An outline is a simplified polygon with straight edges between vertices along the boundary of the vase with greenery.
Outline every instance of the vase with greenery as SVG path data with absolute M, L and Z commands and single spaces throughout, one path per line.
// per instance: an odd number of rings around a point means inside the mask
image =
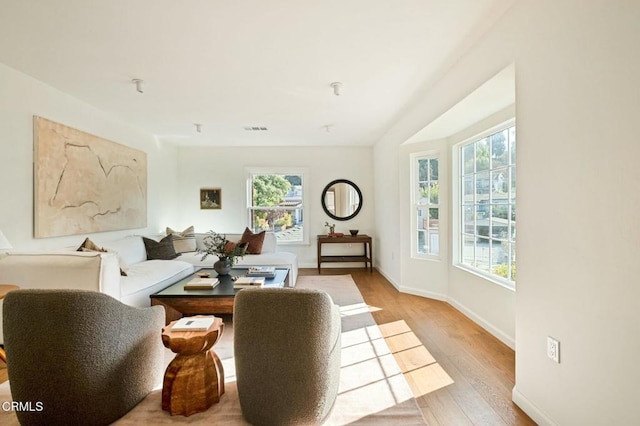
M 228 275 L 231 269 L 237 261 L 238 257 L 243 257 L 246 249 L 245 245 L 233 243 L 227 239 L 225 234 L 219 234 L 209 230 L 203 240 L 204 249 L 197 249 L 198 253 L 202 254 L 201 261 L 203 261 L 210 255 L 214 255 L 218 257 L 218 259 L 213 266 L 214 270 L 220 275 Z

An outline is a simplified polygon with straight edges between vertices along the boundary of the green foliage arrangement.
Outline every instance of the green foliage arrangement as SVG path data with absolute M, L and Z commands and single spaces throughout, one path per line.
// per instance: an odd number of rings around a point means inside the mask
M 203 262 L 209 255 L 216 255 L 221 260 L 228 260 L 231 266 L 235 265 L 238 257 L 243 257 L 245 253 L 245 247 L 239 244 L 232 243 L 227 239 L 225 234 L 218 234 L 211 230 L 210 230 L 204 238 L 203 243 L 206 249 L 198 249 L 197 252 L 204 255 L 200 258 Z

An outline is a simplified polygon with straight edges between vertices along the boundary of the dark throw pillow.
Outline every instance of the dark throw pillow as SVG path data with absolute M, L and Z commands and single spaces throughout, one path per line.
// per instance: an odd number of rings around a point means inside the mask
M 246 243 L 247 245 L 246 254 L 261 254 L 265 236 L 265 231 L 254 233 L 247 227 L 244 232 L 240 240 L 240 243 Z
M 84 241 L 76 251 L 89 252 L 107 252 L 109 251 L 105 249 L 100 247 L 87 237 Z M 123 276 L 127 276 L 126 272 L 121 268 L 120 269 L 120 275 Z
M 148 260 L 157 259 L 164 260 L 168 260 L 175 259 L 178 255 L 175 250 L 173 243 L 173 235 L 168 235 L 161 240 L 159 242 L 142 236 L 144 243 Z

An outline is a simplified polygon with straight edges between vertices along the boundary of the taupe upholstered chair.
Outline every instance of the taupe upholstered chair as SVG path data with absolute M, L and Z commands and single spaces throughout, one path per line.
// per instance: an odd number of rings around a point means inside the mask
M 322 423 L 331 411 L 337 395 L 340 374 L 341 328 L 339 309 L 325 292 L 309 289 L 280 289 L 258 288 L 241 290 L 235 297 L 233 322 L 234 336 L 234 351 L 238 392 L 243 415 L 247 421 L 255 425 L 301 425 Z
M 3 323 L 9 380 L 13 401 L 31 402 L 32 411 L 16 411 L 21 425 L 107 425 L 124 415 L 145 397 L 161 381 L 163 365 L 163 347 L 160 336 L 165 317 L 162 307 L 133 308 L 103 293 L 79 290 L 15 290 L 4 298 Z

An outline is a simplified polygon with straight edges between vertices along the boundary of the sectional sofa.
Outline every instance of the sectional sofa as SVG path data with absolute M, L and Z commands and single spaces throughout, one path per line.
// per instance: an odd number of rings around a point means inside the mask
M 78 246 L 57 251 L 37 252 L 10 252 L 0 257 L 0 283 L 15 284 L 23 288 L 38 288 L 55 289 L 60 288 L 93 290 L 108 294 L 128 305 L 139 307 L 150 306 L 149 296 L 175 282 L 193 273 L 196 267 L 211 267 L 218 257 L 210 256 L 202 262 L 202 255 L 196 252 L 185 252 L 171 260 L 147 259 L 147 253 L 142 236 L 136 235 L 108 241 L 93 240 L 96 244 L 108 251 L 76 251 Z M 266 233 L 261 254 L 248 254 L 239 259 L 236 266 L 271 265 L 290 268 L 289 281 L 284 284 L 290 287 L 295 286 L 298 272 L 298 262 L 295 254 L 278 250 L 276 238 L 273 233 Z M 206 234 L 195 234 L 196 248 L 204 248 L 203 241 Z M 229 241 L 239 241 L 242 234 L 226 234 Z M 153 240 L 159 240 L 163 236 L 155 236 Z

